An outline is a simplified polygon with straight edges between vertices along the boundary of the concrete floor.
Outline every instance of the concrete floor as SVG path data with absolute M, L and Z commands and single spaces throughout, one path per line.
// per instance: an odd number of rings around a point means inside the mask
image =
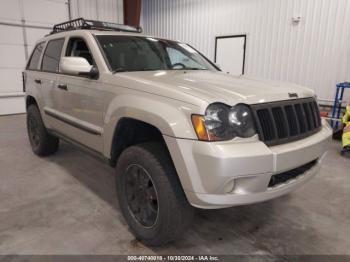
M 114 170 L 107 165 L 63 142 L 58 153 L 50 158 L 39 158 L 32 153 L 27 139 L 24 115 L 0 117 L 0 254 L 226 254 L 265 254 L 269 255 L 280 254 L 350 254 L 350 160 L 339 156 L 339 143 L 335 142 L 331 144 L 320 174 L 306 185 L 289 195 L 264 203 L 221 210 L 199 211 L 192 228 L 182 240 L 174 244 L 159 248 L 148 248 L 137 242 L 129 231 L 117 205 L 114 183 Z

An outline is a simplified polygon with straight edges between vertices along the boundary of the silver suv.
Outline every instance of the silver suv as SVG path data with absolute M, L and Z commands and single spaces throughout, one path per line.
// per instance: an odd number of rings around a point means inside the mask
M 254 203 L 271 199 L 290 192 L 306 182 L 317 172 L 331 134 L 331 129 L 320 117 L 314 91 L 297 85 L 256 79 L 243 76 L 236 77 L 220 72 L 217 66 L 188 44 L 140 34 L 140 29 L 127 26 L 81 19 L 55 25 L 51 34 L 38 41 L 23 75 L 26 92 L 27 122 L 29 138 L 34 153 L 40 156 L 49 156 L 57 151 L 60 139 L 73 143 L 109 161 L 116 169 L 116 186 L 121 209 L 128 224 L 137 238 L 149 245 L 160 245 L 179 238 L 190 225 L 195 208 L 214 209 Z

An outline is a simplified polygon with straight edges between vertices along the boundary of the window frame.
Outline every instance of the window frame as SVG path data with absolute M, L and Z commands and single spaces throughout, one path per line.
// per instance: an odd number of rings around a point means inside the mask
M 28 60 L 26 65 L 25 70 L 32 71 L 41 71 L 41 67 L 42 59 L 44 52 L 46 49 L 46 43 L 47 45 L 46 41 L 42 41 L 38 43 L 37 43 L 34 48 Z M 43 47 L 43 49 L 39 57 L 38 64 L 36 69 L 30 69 L 29 66 L 32 59 L 35 51 L 38 46 L 42 44 L 44 44 Z
M 88 50 L 91 55 L 93 62 L 92 66 L 96 66 L 94 67 L 98 68 L 97 66 L 96 59 L 95 59 L 90 47 L 89 46 L 87 40 L 80 36 L 70 36 L 67 38 L 67 42 L 65 46 L 65 50 L 64 51 L 66 52 L 63 52 L 64 56 L 64 57 L 68 57 L 67 54 L 70 42 L 72 39 L 77 40 L 75 39 L 84 41 L 85 44 L 88 49 Z M 71 57 L 73 56 L 68 56 Z
M 82 36 L 78 35 L 72 35 L 65 38 L 65 42 L 62 49 L 61 58 L 64 57 L 66 57 L 69 45 L 70 40 L 73 39 L 80 39 L 84 41 L 91 55 L 94 62 L 94 63 L 92 66 L 97 68 L 98 72 L 99 72 L 100 72 L 97 63 L 92 51 L 90 50 L 92 50 L 89 45 L 87 40 Z M 100 77 L 100 73 L 98 75 L 98 77 L 94 78 L 90 78 L 89 76 L 79 75 L 64 73 L 60 71 L 60 68 L 59 70 L 57 73 L 57 74 L 65 76 L 76 77 L 92 80 L 98 80 Z
M 48 40 L 46 44 L 44 52 L 42 54 L 40 66 L 40 70 L 39 71 L 43 72 L 56 74 L 60 74 L 59 70 L 60 70 L 59 66 L 61 58 L 62 58 L 62 53 L 64 49 L 66 38 L 64 37 L 59 37 L 61 38 L 56 38 Z M 63 40 L 63 43 L 61 52 L 59 58 L 58 69 L 57 73 L 56 71 L 43 70 L 43 67 L 44 55 L 48 47 L 50 42 L 54 41 L 58 41 L 56 40 Z

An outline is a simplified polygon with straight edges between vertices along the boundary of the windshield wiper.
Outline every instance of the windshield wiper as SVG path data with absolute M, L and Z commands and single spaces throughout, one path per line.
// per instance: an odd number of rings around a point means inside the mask
M 170 69 L 173 70 L 207 70 L 209 69 L 202 68 L 188 67 L 184 67 L 186 68 L 176 69 Z M 130 70 L 127 70 L 123 68 L 118 68 L 112 71 L 113 74 L 117 73 L 126 72 L 130 72 Z M 143 71 L 150 71 L 163 70 L 165 69 L 157 69 L 141 68 L 143 69 L 133 70 L 134 71 L 140 71 L 138 72 Z
M 183 69 L 186 70 L 207 70 L 209 69 L 201 68 L 197 68 L 187 67 Z
M 122 68 L 118 68 L 112 71 L 113 74 L 121 72 L 126 72 L 128 71 Z
M 171 70 L 209 70 L 205 68 L 188 67 L 183 67 L 185 68 L 177 68 L 179 69 L 175 68 L 177 69 L 172 68 Z

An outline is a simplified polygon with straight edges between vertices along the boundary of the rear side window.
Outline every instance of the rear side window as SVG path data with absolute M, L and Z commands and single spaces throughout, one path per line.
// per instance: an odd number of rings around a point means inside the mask
M 55 39 L 57 40 L 53 40 L 49 41 L 43 57 L 42 68 L 43 71 L 54 72 L 58 72 L 59 70 L 59 64 L 62 48 L 64 43 L 64 39 Z
M 44 47 L 44 42 L 40 43 L 35 47 L 35 48 L 33 52 L 27 67 L 27 69 L 32 70 L 36 70 L 38 69 L 39 61 L 40 57 Z

